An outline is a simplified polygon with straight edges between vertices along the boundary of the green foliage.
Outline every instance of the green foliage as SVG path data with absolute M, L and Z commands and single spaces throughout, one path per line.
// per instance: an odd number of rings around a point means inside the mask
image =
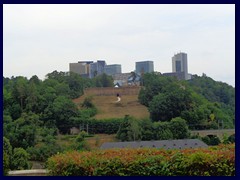
M 84 131 L 82 131 L 82 133 L 81 131 L 75 139 L 75 142 L 72 147 L 74 151 L 75 150 L 90 150 L 90 148 L 86 141 L 85 140 L 86 135 L 87 137 L 87 133 Z
M 10 168 L 9 165 L 10 167 L 9 163 L 10 165 L 9 156 L 5 153 L 3 153 L 3 175 L 6 176 L 7 176 L 10 169 Z
M 83 125 L 83 123 L 86 127 L 87 123 L 89 128 L 88 131 L 91 134 L 116 134 L 119 129 L 120 124 L 124 121 L 123 120 L 122 118 L 102 119 L 102 120 L 91 119 L 87 118 L 87 119 L 80 117 L 76 117 L 78 118 L 71 118 L 71 122 L 72 120 L 74 122 L 74 126 L 79 127 L 79 125 Z
M 202 141 L 206 143 L 208 145 L 215 146 L 220 144 L 221 142 L 219 138 L 220 137 L 218 137 L 215 135 L 210 135 L 212 136 L 208 135 L 210 136 L 204 136 L 202 139 Z
M 188 125 L 190 129 L 218 129 L 218 122 L 223 122 L 223 128 L 234 128 L 235 112 L 235 89 L 227 84 L 215 81 L 208 77 L 202 77 L 194 76 L 193 80 L 185 81 L 179 81 L 176 79 L 159 75 L 153 73 L 151 74 L 146 74 L 143 76 L 144 86 L 140 91 L 139 96 L 139 101 L 144 105 L 148 107 L 150 114 L 150 118 L 154 121 L 169 121 L 173 118 L 180 117 L 186 120 Z
M 53 142 L 51 142 L 47 141 L 49 142 L 39 144 L 33 147 L 28 147 L 26 151 L 28 152 L 30 157 L 29 158 L 30 160 L 39 161 L 45 161 L 50 157 L 60 152 L 63 152 L 64 150 L 60 145 Z
M 113 78 L 112 77 L 107 75 L 108 74 L 103 73 L 103 74 L 97 76 L 92 80 L 95 82 L 95 86 L 98 87 L 112 87 L 114 86 L 113 82 Z
M 173 133 L 171 131 L 169 122 L 154 122 L 153 125 L 152 134 L 153 132 L 153 139 L 156 140 L 166 140 L 173 139 Z
M 15 148 L 14 151 L 12 159 L 11 167 L 12 165 L 11 169 L 16 170 L 20 170 L 29 169 L 30 167 L 30 165 L 28 161 L 29 159 L 29 154 L 22 148 Z
M 140 103 L 148 107 L 154 96 L 158 95 L 160 93 L 164 93 L 166 92 L 169 85 L 169 84 L 176 83 L 176 81 L 174 78 L 170 77 L 166 77 L 160 76 L 154 73 L 146 73 L 145 75 L 144 73 L 143 80 L 144 88 L 142 88 L 139 94 L 139 99 Z
M 88 96 L 90 97 L 86 97 L 83 102 L 82 105 L 82 107 L 88 108 L 92 108 L 95 107 L 93 103 L 92 102 L 92 96 Z
M 11 145 L 15 148 L 16 147 L 28 148 L 26 147 L 31 146 L 35 145 L 36 142 L 37 128 L 40 124 L 39 118 L 38 115 L 31 113 L 28 114 L 24 113 L 23 113 L 21 117 L 14 121 L 9 123 L 4 123 L 4 127 L 5 137 L 7 137 L 10 141 Z
M 56 155 L 48 159 L 47 166 L 50 175 L 55 176 L 133 176 L 235 176 L 235 145 L 226 145 L 224 146 L 218 146 L 213 149 L 196 149 L 174 150 L 161 150 L 153 148 L 137 149 L 118 149 L 100 150 L 89 152 L 78 152 L 74 151 Z
M 150 102 L 149 107 L 150 116 L 153 121 L 160 121 L 158 120 L 164 121 L 168 121 L 172 119 L 173 118 L 180 116 L 181 112 L 184 111 L 188 110 L 190 109 L 191 99 L 189 92 L 183 89 L 175 87 L 171 87 L 175 89 L 173 90 L 171 90 L 166 93 L 161 93 L 158 95 L 154 96 L 152 101 Z
M 173 138 L 176 139 L 185 139 L 190 137 L 190 133 L 188 129 L 188 127 L 185 120 L 179 117 L 175 118 L 170 121 L 170 125 L 169 126 L 171 131 L 173 135 Z
M 116 137 L 122 141 L 133 141 L 140 140 L 141 138 L 141 130 L 142 132 L 139 121 L 135 119 L 134 118 L 129 116 L 125 116 L 124 120 L 123 121 L 120 126 L 118 131 Z
M 235 134 L 232 135 L 228 137 L 228 142 L 231 143 L 235 143 Z
M 70 118 L 76 116 L 74 117 L 78 116 L 78 110 L 76 105 L 69 99 L 64 96 L 60 96 L 56 98 L 53 103 L 52 110 L 51 108 L 53 115 L 53 119 L 56 120 L 56 125 L 60 132 L 65 133 L 67 133 L 72 126 L 73 126 L 73 122 L 71 122 Z
M 208 145 L 210 145 L 210 137 L 209 136 L 205 136 L 201 138 L 202 141 Z
M 3 137 L 3 174 L 4 176 L 8 175 L 8 171 L 10 170 L 10 166 L 12 153 L 12 147 L 9 140 L 5 137 Z
M 92 96 L 88 96 L 90 97 L 86 97 L 81 105 L 80 116 L 83 119 L 88 119 L 96 115 L 97 113 L 97 109 L 93 103 L 92 102 Z
M 139 120 L 135 120 L 134 118 L 128 116 L 127 115 L 121 124 L 117 133 L 116 138 L 120 139 L 122 141 L 146 140 L 158 140 L 179 139 L 183 139 L 188 138 L 190 137 L 190 133 L 188 129 L 188 127 L 185 120 L 179 117 L 173 119 L 169 122 L 152 122 L 148 119 Z M 134 132 L 135 134 L 135 140 L 134 137 Z

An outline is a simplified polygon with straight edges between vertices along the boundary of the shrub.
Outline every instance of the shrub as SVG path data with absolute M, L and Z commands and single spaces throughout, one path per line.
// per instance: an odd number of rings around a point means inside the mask
M 22 148 L 15 148 L 14 151 L 11 165 L 12 165 L 11 169 L 16 170 L 20 170 L 29 169 L 30 167 L 29 163 L 28 162 L 29 158 L 29 154 Z
M 80 152 L 74 151 L 56 155 L 48 159 L 47 166 L 50 175 L 59 176 L 101 176 L 99 175 L 111 176 L 180 176 L 235 176 L 235 145 L 231 144 L 226 145 L 220 145 L 213 148 L 201 149 L 170 150 L 168 150 L 143 148 L 145 149 L 118 149 L 100 150 L 89 152 Z
M 228 138 L 228 141 L 231 143 L 235 143 L 235 134 L 234 134 L 232 136 L 231 134 Z
M 7 138 L 3 137 L 3 172 L 4 176 L 8 175 L 8 171 L 10 170 L 10 158 L 12 154 L 12 147 L 9 140 Z

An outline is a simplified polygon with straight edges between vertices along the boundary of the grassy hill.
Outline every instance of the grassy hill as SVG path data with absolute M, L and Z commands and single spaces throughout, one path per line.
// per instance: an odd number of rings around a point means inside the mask
M 119 102 L 115 102 L 117 101 L 117 97 L 116 96 L 106 95 L 107 96 L 101 95 L 103 96 L 92 95 L 92 101 L 93 103 L 96 107 L 98 111 L 97 115 L 94 117 L 97 119 L 119 118 L 126 116 L 124 115 L 129 115 L 134 117 L 137 118 L 147 118 L 149 117 L 149 113 L 147 108 L 139 103 L 138 100 L 138 95 L 125 95 L 121 96 L 121 101 Z M 84 95 L 79 98 L 73 100 L 76 104 L 82 103 L 87 96 L 85 95 Z

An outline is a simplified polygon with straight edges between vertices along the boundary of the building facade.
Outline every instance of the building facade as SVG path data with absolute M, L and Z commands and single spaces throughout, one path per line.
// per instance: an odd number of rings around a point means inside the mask
M 139 74 L 149 73 L 154 72 L 154 66 L 153 61 L 142 61 L 140 62 L 136 62 L 135 67 L 136 73 Z
M 89 74 L 89 78 L 93 78 L 98 75 L 102 75 L 100 74 L 104 73 L 104 68 L 106 65 L 106 64 L 105 60 L 97 60 L 97 62 L 93 63 L 90 64 L 89 69 L 90 73 Z
M 88 78 L 89 74 L 89 64 L 93 63 L 93 61 L 80 61 L 77 63 L 70 63 L 69 66 L 69 71 L 72 72 L 79 74 L 83 76 L 87 76 Z
M 183 72 L 184 76 L 184 78 L 186 81 L 189 77 L 188 73 L 188 69 L 187 54 L 185 53 L 181 53 L 183 52 L 176 54 L 172 57 L 172 72 L 176 74 L 180 73 L 181 75 Z
M 120 74 L 122 72 L 121 69 L 121 65 L 119 64 L 114 64 L 110 65 L 105 65 L 104 70 L 104 72 L 108 75 Z

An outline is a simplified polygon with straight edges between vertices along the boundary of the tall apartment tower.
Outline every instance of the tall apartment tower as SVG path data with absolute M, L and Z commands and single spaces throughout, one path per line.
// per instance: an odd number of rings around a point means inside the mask
M 143 61 L 139 62 L 136 62 L 135 66 L 136 70 L 136 72 L 137 74 L 150 73 L 154 71 L 154 68 L 153 61 Z
M 188 74 L 188 69 L 187 58 L 187 54 L 185 53 L 181 53 L 183 52 L 176 54 L 172 57 L 172 72 L 175 73 L 182 73 L 184 74 L 184 78 L 185 80 L 189 79 Z

